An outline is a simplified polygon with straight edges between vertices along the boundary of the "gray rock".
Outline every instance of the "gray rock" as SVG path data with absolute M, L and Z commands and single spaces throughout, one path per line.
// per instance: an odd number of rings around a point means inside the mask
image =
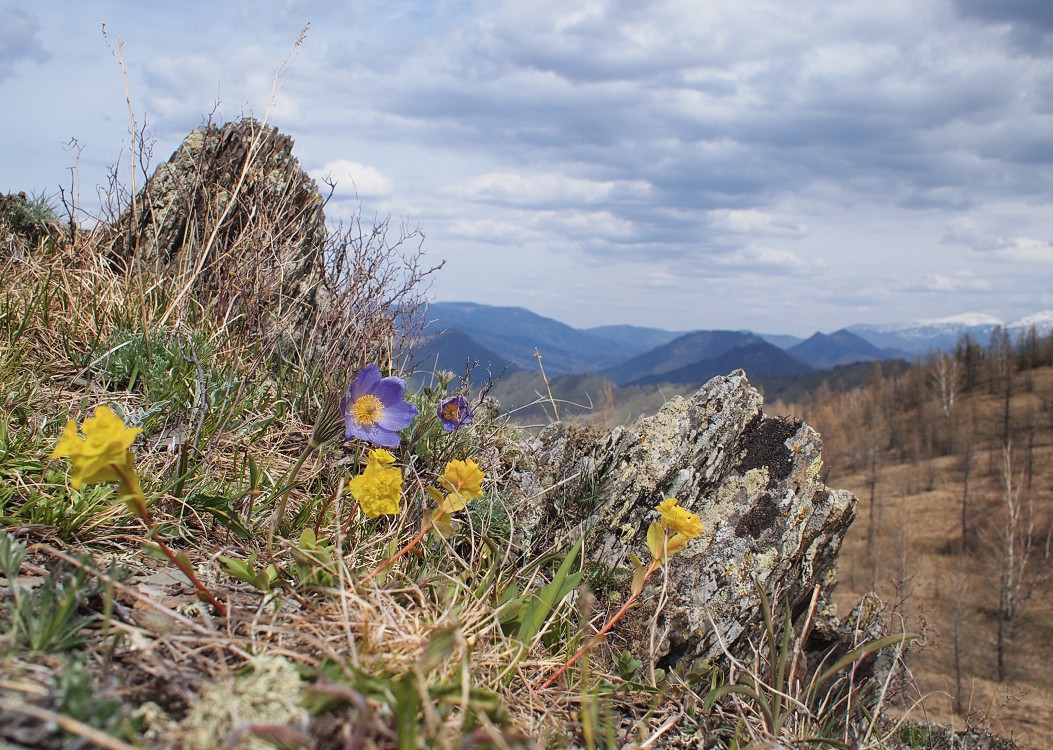
M 647 562 L 646 529 L 658 516 L 653 507 L 667 497 L 677 497 L 681 506 L 701 516 L 704 532 L 668 562 L 664 575 L 655 573 L 639 600 L 643 603 L 620 622 L 612 637 L 638 655 L 650 654 L 660 666 L 686 671 L 700 661 L 723 658 L 725 651 L 744 657 L 760 639 L 763 627 L 757 582 L 772 602 L 789 603 L 795 616 L 806 610 L 814 588 L 832 582 L 837 553 L 855 515 L 856 499 L 850 492 L 828 489 L 821 481 L 821 436 L 799 420 L 764 415 L 762 398 L 741 370 L 710 381 L 690 398 L 674 397 L 655 415 L 601 437 L 553 425 L 540 435 L 525 451 L 534 466 L 512 477 L 522 496 L 536 496 L 540 488 L 553 487 L 522 522 L 518 542 L 534 552 L 550 547 L 577 527 L 588 530 L 586 549 L 594 580 L 607 580 L 612 605 L 627 594 L 631 552 Z M 663 584 L 668 598 L 656 617 L 655 612 Z
M 318 309 L 324 308 L 332 296 L 326 286 L 323 253 L 327 233 L 322 200 L 315 181 L 304 172 L 292 152 L 292 138 L 249 117 L 220 126 L 208 125 L 190 133 L 168 161 L 160 165 L 114 226 L 111 247 L 115 261 L 138 264 L 167 280 L 173 297 L 186 285 L 193 290 L 196 303 L 206 303 L 217 320 L 237 320 L 267 333 L 298 338 Z

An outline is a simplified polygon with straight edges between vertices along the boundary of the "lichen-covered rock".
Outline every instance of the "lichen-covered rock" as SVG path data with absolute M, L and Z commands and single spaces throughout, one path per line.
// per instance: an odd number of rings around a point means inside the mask
M 536 552 L 545 548 L 576 525 L 588 531 L 588 562 L 608 572 L 613 583 L 630 570 L 629 553 L 647 560 L 646 529 L 657 517 L 653 507 L 667 497 L 677 497 L 681 506 L 700 515 L 704 532 L 670 560 L 663 575 L 653 576 L 637 608 L 615 632 L 616 639 L 638 655 L 649 654 L 661 666 L 687 670 L 697 661 L 723 657 L 725 649 L 741 657 L 758 641 L 763 628 L 759 587 L 772 602 L 789 603 L 794 614 L 800 614 L 810 602 L 814 586 L 828 584 L 843 537 L 854 517 L 856 501 L 850 492 L 829 489 L 821 482 L 821 442 L 818 434 L 799 420 L 764 415 L 761 394 L 750 385 L 742 370 L 710 381 L 690 398 L 674 397 L 655 415 L 596 440 L 554 425 L 539 436 L 530 447 L 534 465 L 522 494 L 538 495 L 540 486 L 548 489 L 533 515 L 523 519 L 519 542 Z M 668 599 L 656 615 L 655 604 L 664 585 Z M 624 595 L 627 586 L 611 585 L 610 596 Z
M 240 321 L 263 331 L 299 338 L 317 309 L 326 306 L 333 295 L 327 288 L 323 254 L 327 234 L 322 199 L 315 181 L 302 169 L 292 153 L 292 138 L 249 117 L 220 126 L 209 125 L 190 132 L 168 161 L 160 165 L 114 225 L 111 254 L 121 262 L 138 264 L 168 281 L 173 298 L 184 286 L 194 291 L 194 304 L 205 304 L 217 320 Z

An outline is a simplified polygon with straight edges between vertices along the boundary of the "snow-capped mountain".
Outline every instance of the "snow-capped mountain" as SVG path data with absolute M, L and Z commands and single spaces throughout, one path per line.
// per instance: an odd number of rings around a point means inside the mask
M 1026 333 L 1033 325 L 1036 330 L 1036 334 L 1045 335 L 1053 330 L 1053 310 L 1047 310 L 1038 312 L 1007 324 L 1007 328 L 1014 333 L 1021 332 Z
M 994 329 L 1000 326 L 1006 328 L 1014 338 L 1028 331 L 1032 325 L 1041 336 L 1053 330 L 1053 310 L 1039 312 L 1008 323 L 985 313 L 969 313 L 938 319 L 921 320 L 907 323 L 876 325 L 854 325 L 846 329 L 874 345 L 884 349 L 901 351 L 912 356 L 926 353 L 931 350 L 953 350 L 963 335 L 968 334 L 975 342 L 986 346 Z

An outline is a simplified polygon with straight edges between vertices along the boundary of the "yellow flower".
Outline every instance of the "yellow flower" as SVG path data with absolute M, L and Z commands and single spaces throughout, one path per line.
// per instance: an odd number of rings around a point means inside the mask
M 358 501 L 363 512 L 368 518 L 374 518 L 380 515 L 394 515 L 400 513 L 400 504 L 402 484 L 402 474 L 400 469 L 386 464 L 392 463 L 395 459 L 386 451 L 371 451 L 369 460 L 363 473 L 353 478 L 348 485 L 350 493 Z M 374 456 L 373 453 L 383 453 L 385 456 Z M 385 459 L 391 458 L 390 462 Z
M 369 461 L 374 461 L 384 465 L 389 465 L 394 463 L 396 459 L 390 452 L 382 448 L 369 450 L 368 457 Z
M 662 524 L 666 529 L 684 537 L 683 541 L 686 545 L 686 540 L 697 536 L 701 533 L 703 528 L 699 517 L 695 514 L 678 506 L 678 500 L 674 498 L 667 498 L 655 508 L 662 515 Z
M 128 428 L 108 407 L 100 406 L 95 409 L 94 416 L 85 419 L 82 426 L 83 438 L 78 434 L 76 421 L 71 419 L 67 422 L 62 436 L 52 453 L 51 458 L 69 457 L 74 464 L 70 483 L 79 490 L 85 485 L 103 482 L 117 482 L 123 485 L 134 478 L 133 455 L 129 449 L 138 434 L 142 432 L 141 428 Z
M 439 485 L 450 494 L 447 499 L 452 502 L 454 498 L 460 501 L 460 507 L 454 510 L 459 510 L 465 506 L 463 502 L 483 496 L 481 484 L 486 477 L 477 464 L 473 459 L 466 459 L 465 461 L 455 460 L 448 462 L 444 474 L 438 481 Z

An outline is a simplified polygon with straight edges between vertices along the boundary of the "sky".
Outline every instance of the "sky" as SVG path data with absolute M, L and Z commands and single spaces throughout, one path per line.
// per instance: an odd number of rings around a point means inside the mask
M 326 214 L 334 222 L 357 211 L 423 230 L 428 260 L 445 262 L 429 290 L 432 299 L 520 306 L 579 327 L 625 323 L 679 330 L 728 328 L 803 336 L 859 323 L 881 324 L 983 312 L 1007 322 L 1053 307 L 1053 4 L 1047 0 L 530 0 L 376 0 L 243 0 L 156 2 L 0 0 L 0 192 L 57 193 L 60 186 L 90 208 L 113 172 L 127 182 L 131 117 L 149 129 L 153 166 L 167 159 L 187 133 L 209 119 L 264 118 L 295 140 L 294 154 L 310 174 L 338 182 Z

